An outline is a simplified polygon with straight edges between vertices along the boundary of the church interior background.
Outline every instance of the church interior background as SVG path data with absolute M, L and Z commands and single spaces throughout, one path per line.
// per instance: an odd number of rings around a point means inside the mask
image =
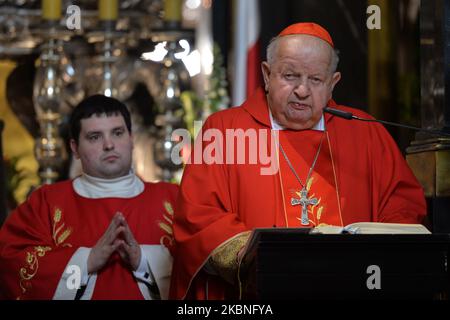
M 340 103 L 365 110 L 378 118 L 426 128 L 449 131 L 450 110 L 446 104 L 445 40 L 447 36 L 444 26 L 449 6 L 448 0 L 421 1 L 417 0 L 173 0 L 0 0 L 0 118 L 3 124 L 1 144 L 2 154 L 0 208 L 0 225 L 8 213 L 26 199 L 27 195 L 40 185 L 74 177 L 80 173 L 80 165 L 69 154 L 67 124 L 71 109 L 86 96 L 96 93 L 116 97 L 127 105 L 132 115 L 134 142 L 134 169 L 146 181 L 162 180 L 180 182 L 183 165 L 175 165 L 169 157 L 176 143 L 170 138 L 174 129 L 187 128 L 194 134 L 193 122 L 203 120 L 212 113 L 240 103 L 241 69 L 239 62 L 246 53 L 242 48 L 242 35 L 256 34 L 260 48 L 258 59 L 265 59 L 265 48 L 272 37 L 289 24 L 301 21 L 315 21 L 329 30 L 340 53 L 339 69 L 344 77 L 335 90 L 334 97 Z M 388 128 L 424 186 L 431 211 L 442 212 L 450 209 L 449 139 L 444 137 L 432 138 L 404 129 Z M 381 28 L 368 28 L 371 4 L 379 8 Z M 448 216 L 439 223 L 450 225 Z

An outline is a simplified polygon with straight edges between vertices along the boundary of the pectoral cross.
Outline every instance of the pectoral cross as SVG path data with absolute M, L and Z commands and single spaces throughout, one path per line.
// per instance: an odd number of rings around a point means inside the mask
M 300 192 L 300 199 L 291 198 L 291 204 L 292 206 L 301 205 L 302 207 L 301 221 L 301 225 L 309 225 L 308 213 L 308 209 L 307 209 L 309 205 L 315 205 L 318 203 L 318 199 L 314 198 L 308 199 L 308 192 L 307 190 L 304 186 Z

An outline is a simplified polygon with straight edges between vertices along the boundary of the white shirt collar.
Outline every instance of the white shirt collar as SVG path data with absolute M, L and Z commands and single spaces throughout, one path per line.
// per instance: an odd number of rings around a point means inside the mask
M 271 111 L 269 107 L 269 113 L 271 124 L 273 130 L 285 130 L 285 128 L 277 122 L 275 118 L 274 119 Z M 325 123 L 323 113 L 320 119 L 311 129 L 312 130 L 325 131 Z
M 73 186 L 77 194 L 84 197 L 93 199 L 106 198 L 131 198 L 136 196 L 143 192 L 144 188 L 144 184 L 140 178 L 136 176 L 132 169 L 128 175 L 112 179 L 104 179 L 90 176 L 84 173 L 80 176 L 73 180 Z

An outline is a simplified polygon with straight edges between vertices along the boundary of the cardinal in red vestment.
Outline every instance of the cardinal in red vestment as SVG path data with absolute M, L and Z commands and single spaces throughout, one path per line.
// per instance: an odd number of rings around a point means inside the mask
M 361 118 L 372 118 L 362 111 L 337 104 L 332 98 L 332 93 L 341 76 L 336 70 L 338 59 L 331 36 L 325 29 L 315 23 L 297 23 L 286 28 L 268 45 L 267 61 L 262 64 L 265 85 L 239 107 L 229 109 L 210 115 L 200 132 L 183 176 L 174 222 L 175 252 L 170 297 L 177 299 L 213 299 L 236 298 L 237 270 L 242 251 L 252 229 L 262 227 L 313 227 L 326 225 L 341 226 L 357 222 L 421 223 L 426 215 L 426 206 L 423 191 L 407 165 L 396 144 L 382 125 L 363 122 L 350 121 L 322 112 L 326 106 L 353 113 Z
M 179 187 L 166 183 L 146 183 L 136 176 L 131 168 L 132 142 L 130 115 L 125 105 L 115 99 L 96 94 L 84 100 L 74 109 L 71 119 L 71 147 L 75 156 L 81 160 L 83 174 L 75 179 L 41 187 L 32 193 L 28 200 L 11 213 L 0 230 L 0 299 L 163 299 L 167 300 L 172 266 L 172 230 L 173 210 Z

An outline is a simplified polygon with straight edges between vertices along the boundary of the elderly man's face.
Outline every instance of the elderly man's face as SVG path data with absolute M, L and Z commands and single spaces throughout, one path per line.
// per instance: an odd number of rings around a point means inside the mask
M 264 62 L 262 66 L 269 106 L 273 116 L 278 123 L 288 129 L 298 130 L 311 129 L 320 119 L 324 108 L 332 95 L 333 88 L 340 79 L 340 73 L 331 73 L 330 64 L 332 57 L 332 48 L 325 42 L 317 38 L 306 35 L 295 35 L 280 38 L 272 64 Z
M 131 167 L 133 143 L 132 137 L 128 131 L 122 115 L 117 115 L 107 116 L 104 114 L 100 116 L 94 115 L 89 118 L 81 120 L 81 127 L 78 145 L 72 138 L 71 143 L 71 148 L 76 158 L 81 159 L 83 172 L 91 176 L 100 178 L 109 179 L 120 177 L 128 174 Z

